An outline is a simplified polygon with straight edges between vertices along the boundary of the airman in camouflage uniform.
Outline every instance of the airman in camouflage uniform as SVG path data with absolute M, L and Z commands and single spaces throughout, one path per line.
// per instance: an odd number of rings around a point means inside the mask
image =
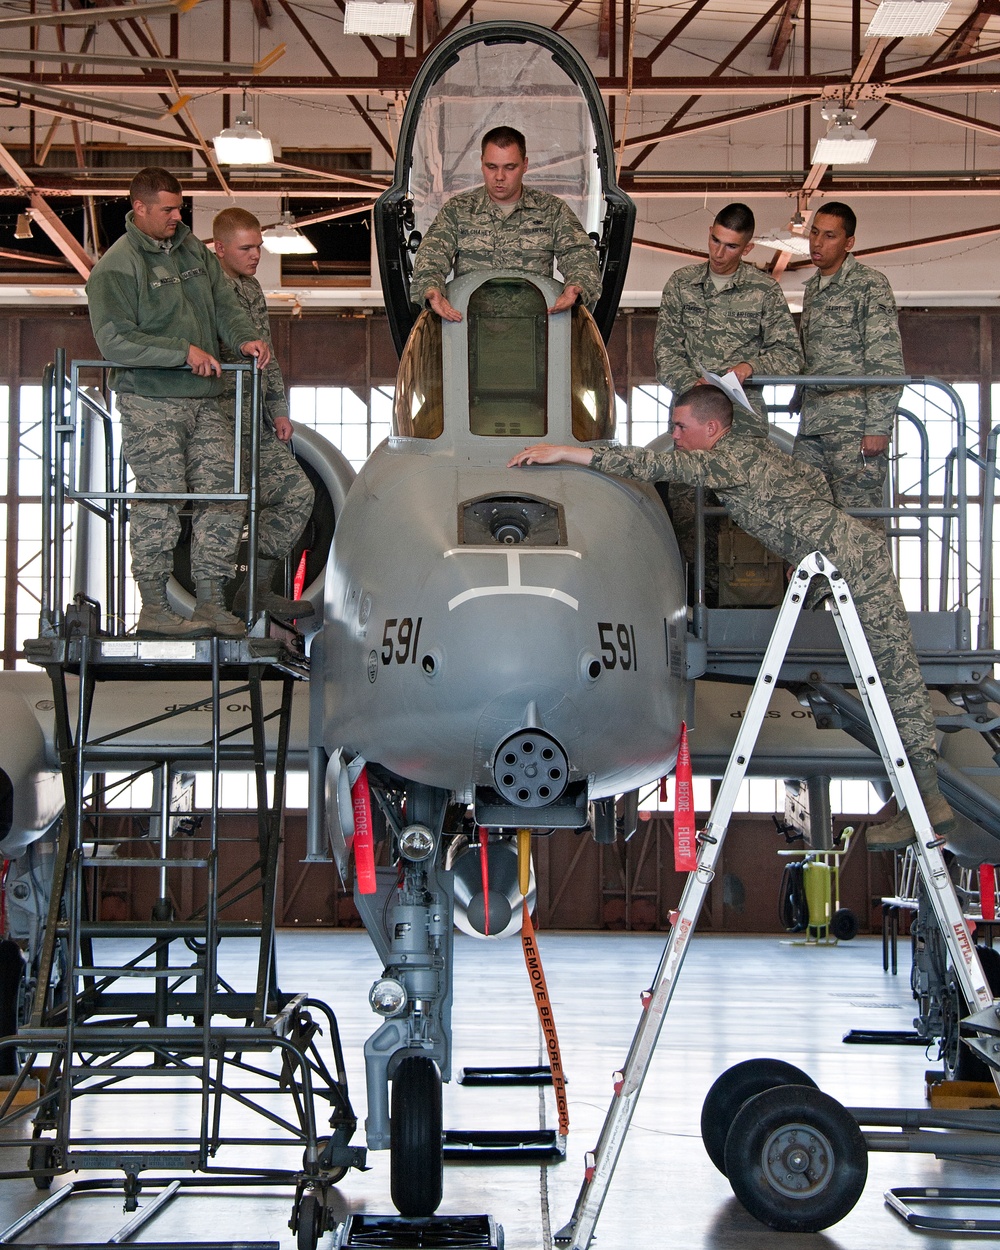
M 754 373 L 786 375 L 799 373 L 802 358 L 795 326 L 781 290 L 774 279 L 742 261 L 752 248 L 755 218 L 748 206 L 736 203 L 720 210 L 708 233 L 709 262 L 680 268 L 669 278 L 663 290 L 653 346 L 658 381 L 677 395 L 700 382 L 703 370 L 721 375 L 732 370 L 741 382 L 755 413 L 738 408 L 734 415 L 734 428 L 743 433 L 767 437 L 767 412 L 761 389 L 748 382 Z M 695 519 L 694 490 L 677 482 L 668 491 L 672 520 L 684 560 L 691 566 L 695 558 Z M 709 605 L 715 604 L 719 585 L 718 549 L 719 519 L 706 519 L 705 580 Z M 707 495 L 705 505 L 716 506 L 715 496 Z
M 796 564 L 815 549 L 826 555 L 847 580 L 905 750 L 936 829 L 947 832 L 954 828 L 953 814 L 937 788 L 934 718 L 916 655 L 911 629 L 883 540 L 868 528 L 835 506 L 822 473 L 795 461 L 767 439 L 756 438 L 731 427 L 731 406 L 720 390 L 696 387 L 676 399 L 674 411 L 674 450 L 661 452 L 616 446 L 562 448 L 543 443 L 518 454 L 510 464 L 579 463 L 608 474 L 650 482 L 679 482 L 714 489 L 735 522 L 774 552 Z M 883 846 L 894 846 L 893 838 L 909 841 L 913 832 L 904 815 L 879 829 L 891 831 Z
M 810 232 L 813 259 L 820 269 L 806 284 L 800 327 L 807 375 L 902 375 L 904 368 L 896 305 L 886 276 L 858 262 L 849 250 L 854 244 L 855 216 L 847 206 L 832 202 L 815 213 Z M 888 464 L 888 446 L 901 387 L 837 388 L 803 387 L 800 426 L 794 457 L 821 469 L 829 483 L 835 503 L 842 508 L 882 508 Z M 868 517 L 865 524 L 884 534 L 884 521 Z
M 289 447 L 292 430 L 282 375 L 273 353 L 268 312 L 262 288 L 254 276 L 260 259 L 262 240 L 259 220 L 246 210 L 232 207 L 217 214 L 213 222 L 213 239 L 217 256 L 239 302 L 258 334 L 272 349 L 272 359 L 261 375 L 261 425 L 258 468 L 258 581 L 257 606 L 284 617 L 296 619 L 311 615 L 314 610 L 309 600 L 294 600 L 275 593 L 272 584 L 276 575 L 283 574 L 285 558 L 293 548 L 309 520 L 314 502 L 314 489 Z M 245 378 L 241 446 L 244 481 L 248 480 L 250 468 L 251 432 L 249 420 L 249 379 Z M 235 419 L 236 374 L 226 372 L 223 404 Z M 246 610 L 247 588 L 245 583 L 237 590 L 235 604 L 238 610 Z M 230 364 L 239 359 L 225 344 L 220 344 L 221 359 Z
M 99 260 L 86 284 L 93 335 L 105 357 L 121 367 L 109 375 L 121 418 L 125 459 L 135 474 L 138 493 L 232 493 L 233 427 L 217 403 L 223 386 L 217 353 L 220 338 L 237 354 L 256 357 L 263 368 L 271 358 L 268 344 L 260 340 L 223 275 L 216 258 L 181 221 L 182 187 L 169 171 L 153 167 L 141 170 L 130 186 L 131 211 L 126 215 L 126 231 Z M 181 500 L 134 502 L 130 517 L 131 567 L 143 601 L 136 632 L 158 636 L 245 635 L 244 625 L 224 608 L 222 586 L 233 574 L 244 509 L 242 501 L 193 503 L 191 560 L 197 603 L 190 622 L 173 610 L 165 593 L 180 529 Z
M 452 269 L 455 277 L 481 270 L 517 270 L 552 277 L 555 262 L 567 285 L 550 312 L 571 308 L 579 296 L 588 305 L 596 302 L 602 291 L 596 248 L 572 210 L 559 197 L 521 184 L 528 164 L 523 135 L 512 128 L 498 127 L 484 135 L 482 142 L 483 187 L 456 195 L 443 206 L 424 236 L 415 255 L 410 287 L 411 301 L 421 306 L 425 301 L 446 320 L 462 320 L 443 294 Z
M 668 280 L 662 293 L 654 344 L 657 380 L 677 395 L 697 384 L 705 370 L 721 375 L 732 369 L 740 380 L 757 416 L 738 408 L 734 415 L 735 430 L 765 437 L 767 433 L 767 413 L 761 389 L 747 382 L 754 374 L 791 375 L 801 371 L 802 356 L 794 323 L 780 288 L 774 279 L 742 261 L 751 248 L 755 222 L 747 206 L 733 203 L 721 211 L 709 231 L 709 262 L 680 268 Z

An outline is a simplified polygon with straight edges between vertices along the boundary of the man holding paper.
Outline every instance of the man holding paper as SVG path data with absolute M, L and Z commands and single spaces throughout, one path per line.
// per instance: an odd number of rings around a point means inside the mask
M 768 427 L 762 389 L 751 384 L 753 374 L 792 375 L 801 372 L 802 355 L 795 326 L 780 287 L 774 279 L 742 261 L 752 248 L 755 218 L 748 206 L 736 202 L 720 210 L 708 233 L 708 262 L 684 267 L 673 273 L 663 289 L 653 349 L 659 383 L 670 388 L 675 396 L 698 384 L 716 384 L 709 375 L 718 375 L 724 390 L 736 401 L 734 427 L 741 434 L 766 437 Z M 672 482 L 667 491 L 671 515 L 681 553 L 690 568 L 695 558 L 695 495 L 692 486 Z M 719 520 L 710 517 L 706 523 L 705 575 L 707 602 L 713 607 L 719 600 Z M 716 505 L 718 499 L 707 491 L 705 504 Z M 736 396 L 730 384 L 736 382 L 746 391 Z
M 790 375 L 801 373 L 803 359 L 795 326 L 777 281 L 742 260 L 753 247 L 754 215 L 745 204 L 733 203 L 721 210 L 708 232 L 709 262 L 686 266 L 673 273 L 663 289 L 653 350 L 659 383 L 670 388 L 675 395 L 702 381 L 706 370 L 722 376 L 731 371 L 745 390 L 754 412 L 736 409 L 736 430 L 765 437 L 768 429 L 761 388 L 751 385 L 753 374 Z

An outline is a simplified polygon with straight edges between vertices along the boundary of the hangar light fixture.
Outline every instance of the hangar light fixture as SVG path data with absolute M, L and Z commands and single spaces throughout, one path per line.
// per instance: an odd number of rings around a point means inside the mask
M 247 110 L 237 114 L 231 127 L 225 129 L 212 140 L 219 163 L 231 165 L 259 165 L 273 163 L 273 153 L 271 141 L 254 127 L 252 115 Z
M 414 0 L 384 0 L 380 2 L 373 0 L 347 0 L 344 16 L 344 34 L 391 37 L 407 37 L 410 32 L 415 6 Z
M 776 229 L 766 234 L 755 235 L 752 241 L 754 244 L 800 256 L 810 256 L 810 245 L 809 240 L 802 236 L 783 229 Z
M 882 0 L 877 9 L 865 33 L 866 37 L 892 38 L 925 36 L 932 35 L 950 6 L 951 0 Z
M 868 137 L 867 132 L 854 126 L 857 115 L 853 110 L 842 108 L 827 109 L 823 108 L 823 118 L 830 122 L 826 135 L 817 141 L 812 157 L 813 164 L 867 164 L 878 141 Z
M 18 240 L 32 239 L 33 235 L 31 224 L 30 210 L 24 212 L 18 213 L 15 227 L 14 238 Z
M 270 227 L 262 232 L 262 241 L 264 249 L 273 254 L 283 255 L 315 253 L 317 249 L 312 243 L 295 225 L 290 212 L 286 211 L 283 215 L 280 223 L 276 226 Z

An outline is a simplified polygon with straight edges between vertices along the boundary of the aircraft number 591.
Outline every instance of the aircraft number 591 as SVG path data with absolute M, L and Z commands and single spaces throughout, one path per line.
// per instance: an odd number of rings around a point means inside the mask
M 415 622 L 410 617 L 400 619 L 390 618 L 386 620 L 382 640 L 381 661 L 383 665 L 389 665 L 394 661 L 398 664 L 415 663 L 422 618 L 417 618 Z
M 604 622 L 598 622 L 602 659 L 605 668 L 610 670 L 619 667 L 624 671 L 637 671 L 637 655 L 634 626 Z

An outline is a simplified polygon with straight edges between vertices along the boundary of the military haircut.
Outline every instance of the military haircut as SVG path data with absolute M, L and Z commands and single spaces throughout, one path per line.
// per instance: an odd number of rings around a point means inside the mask
M 526 143 L 525 136 L 517 129 L 507 126 L 499 126 L 491 129 L 483 135 L 481 143 L 481 155 L 485 154 L 485 150 L 488 145 L 492 144 L 501 148 L 517 147 L 523 161 L 526 157 Z
M 841 222 L 848 238 L 852 238 L 856 235 L 857 225 L 857 218 L 855 213 L 846 203 L 833 201 L 820 206 L 814 215 L 813 220 L 821 214 L 834 217 Z
M 145 204 L 152 203 L 161 192 L 179 196 L 183 193 L 181 184 L 169 170 L 159 167 L 145 167 L 138 172 L 132 180 L 129 190 L 129 202 L 140 201 Z
M 245 230 L 260 230 L 260 223 L 257 217 L 249 211 L 239 207 L 233 206 L 221 211 L 214 217 L 212 227 L 213 239 L 225 242 L 233 238 L 238 231 Z
M 715 218 L 713 224 L 749 237 L 755 232 L 755 218 L 751 209 L 745 204 L 737 202 L 728 205 L 721 210 Z
M 697 385 L 676 396 L 673 403 L 673 413 L 682 407 L 689 409 L 697 422 L 702 425 L 711 420 L 716 420 L 725 428 L 731 427 L 733 419 L 733 404 L 727 395 L 718 387 L 710 385 Z

